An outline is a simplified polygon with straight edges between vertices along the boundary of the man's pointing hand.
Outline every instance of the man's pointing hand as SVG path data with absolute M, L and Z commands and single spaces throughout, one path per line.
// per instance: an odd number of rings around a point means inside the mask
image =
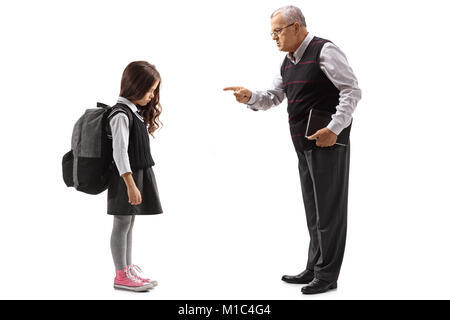
M 233 90 L 237 101 L 241 103 L 248 103 L 252 95 L 252 92 L 244 87 L 233 86 L 231 87 L 227 87 L 222 90 L 226 91 Z

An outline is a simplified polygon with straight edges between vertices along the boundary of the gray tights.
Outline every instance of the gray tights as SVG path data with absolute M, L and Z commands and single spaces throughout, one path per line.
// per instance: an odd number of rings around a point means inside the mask
M 110 242 L 112 255 L 114 263 L 116 270 L 120 270 L 128 265 L 132 264 L 131 256 L 132 250 L 132 231 L 135 219 L 134 215 L 125 216 L 127 215 L 115 215 L 114 217 L 113 228 Z

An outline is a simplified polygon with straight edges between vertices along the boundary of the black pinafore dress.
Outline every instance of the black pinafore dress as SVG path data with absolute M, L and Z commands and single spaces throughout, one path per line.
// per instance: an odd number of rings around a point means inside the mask
M 126 185 L 123 179 L 120 175 L 115 164 L 108 190 L 107 203 L 107 213 L 111 215 L 147 215 L 162 214 L 162 210 L 158 190 L 154 173 L 152 167 L 154 164 L 150 151 L 150 146 L 149 135 L 145 123 L 125 105 L 119 104 L 113 107 L 121 108 L 119 112 L 127 114 L 128 118 L 133 117 L 130 128 L 128 153 L 134 181 L 141 194 L 142 200 L 141 204 L 137 205 L 131 205 L 128 201 L 129 199 Z

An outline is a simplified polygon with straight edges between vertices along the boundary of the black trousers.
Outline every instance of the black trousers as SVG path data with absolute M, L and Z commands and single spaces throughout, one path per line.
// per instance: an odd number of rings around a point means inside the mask
M 346 238 L 349 167 L 350 157 L 350 144 L 343 146 L 335 145 L 328 148 L 322 148 L 316 147 L 311 150 L 303 151 L 297 151 L 302 192 L 310 238 L 308 254 L 307 269 L 314 271 L 316 278 L 330 282 L 338 279 L 344 253 Z

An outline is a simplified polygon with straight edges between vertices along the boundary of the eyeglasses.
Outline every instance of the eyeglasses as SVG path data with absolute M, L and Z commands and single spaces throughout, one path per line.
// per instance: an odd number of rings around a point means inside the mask
M 276 36 L 278 36 L 281 32 L 282 30 L 291 26 L 295 24 L 295 22 L 291 24 L 282 28 L 279 28 L 274 30 L 270 33 L 271 37 Z

